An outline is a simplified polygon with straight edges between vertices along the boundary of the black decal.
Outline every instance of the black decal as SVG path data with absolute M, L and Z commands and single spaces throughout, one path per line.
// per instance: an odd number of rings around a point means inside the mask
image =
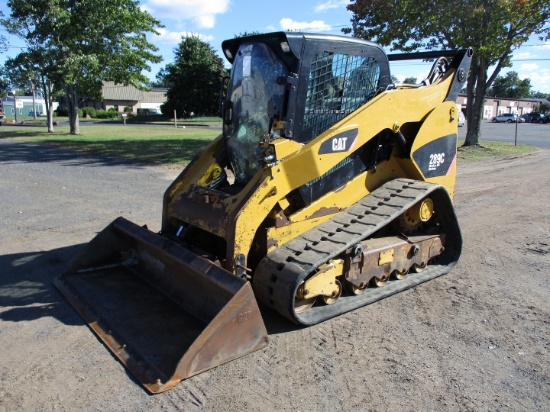
M 450 135 L 439 138 L 423 146 L 414 152 L 412 156 L 415 162 L 416 162 L 424 176 L 427 178 L 442 176 L 447 174 L 454 158 L 456 154 L 456 145 L 457 135 L 455 134 Z
M 330 138 L 321 144 L 319 151 L 319 154 L 324 154 L 340 152 L 345 152 L 350 151 L 353 146 L 358 135 L 358 129 L 353 129 L 338 134 Z

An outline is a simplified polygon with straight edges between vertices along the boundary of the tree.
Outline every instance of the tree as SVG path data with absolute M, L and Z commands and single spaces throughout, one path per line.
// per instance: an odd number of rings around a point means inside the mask
M 474 53 L 466 90 L 468 104 L 467 109 L 468 129 L 464 145 L 479 145 L 481 120 L 486 92 L 502 69 L 511 65 L 510 59 L 513 49 L 518 47 L 533 34 L 539 34 L 541 38 L 550 38 L 550 2 L 546 0 L 460 0 L 449 2 L 426 0 L 356 0 L 347 7 L 353 13 L 352 28 L 343 29 L 345 33 L 353 32 L 354 36 L 370 40 L 374 40 L 385 46 L 391 45 L 393 50 L 412 51 L 422 48 L 431 49 L 453 49 L 463 47 L 473 47 Z M 495 67 L 489 76 L 489 67 Z
M 542 91 L 538 91 L 534 92 L 531 92 L 529 97 L 532 98 L 537 98 L 546 99 L 550 97 L 550 94 L 541 92 Z
M 0 67 L 0 76 L 0 97 L 4 97 L 7 96 L 9 89 L 9 82 L 7 79 L 7 77 L 4 77 L 4 69 Z
M 168 88 L 170 86 L 167 81 L 167 75 L 166 68 L 162 68 L 157 74 L 154 82 L 153 80 L 150 84 L 151 87 Z
M 221 83 L 224 73 L 223 61 L 209 44 L 194 36 L 183 37 L 181 42 L 174 51 L 175 55 L 174 63 L 169 64 L 162 70 L 163 82 L 169 89 L 167 93 L 167 102 L 160 107 L 164 115 L 172 115 L 175 109 L 177 116 L 182 117 L 194 113 L 198 115 L 211 115 L 217 113 L 219 109 L 219 95 Z M 158 75 L 156 81 L 160 81 Z
M 416 84 L 417 82 L 417 78 L 415 77 L 408 77 L 404 79 L 403 83 L 406 84 Z
M 60 82 L 55 80 L 56 76 L 59 74 L 50 50 L 46 50 L 36 46 L 30 47 L 26 51 L 19 54 L 13 59 L 8 59 L 5 64 L 6 70 L 9 74 L 12 84 L 16 84 L 23 88 L 31 88 L 34 99 L 36 87 L 40 90 L 45 102 L 46 110 L 48 132 L 53 132 L 53 104 L 54 98 L 61 96 L 60 90 L 54 85 Z M 33 110 L 35 117 L 37 110 Z
M 139 88 L 149 80 L 141 73 L 145 69 L 149 69 L 148 62 L 158 63 L 162 58 L 154 54 L 158 49 L 145 38 L 147 33 L 156 33 L 155 28 L 161 27 L 160 22 L 141 9 L 138 0 L 113 0 L 106 2 L 102 0 L 9 0 L 7 5 L 11 7 L 10 19 L 4 24 L 10 32 L 24 38 L 31 50 L 47 51 L 52 64 L 49 80 L 57 87 L 65 91 L 68 106 L 71 134 L 79 134 L 78 104 L 79 96 L 100 98 L 102 81 L 109 80 L 123 84 L 131 84 Z
M 528 78 L 521 80 L 517 72 L 512 71 L 507 73 L 504 77 L 498 76 L 495 80 L 489 92 L 490 95 L 496 97 L 503 97 L 515 99 L 525 98 L 530 96 L 530 91 L 531 87 L 530 80 Z
M 0 35 L 0 53 L 7 51 L 8 47 L 8 42 L 7 38 L 4 35 Z M 0 21 L 4 20 L 4 15 L 2 11 L 0 11 Z

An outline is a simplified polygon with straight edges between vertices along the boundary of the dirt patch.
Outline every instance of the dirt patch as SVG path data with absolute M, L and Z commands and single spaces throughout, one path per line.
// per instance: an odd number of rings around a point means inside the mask
M 550 202 L 550 152 L 544 151 L 517 158 L 460 164 L 455 202 L 464 236 L 464 251 L 458 266 L 448 275 L 372 305 L 309 328 L 297 328 L 265 309 L 263 313 L 272 339 L 267 348 L 187 380 L 169 392 L 150 397 L 126 370 L 94 336 L 76 313 L 50 283 L 76 251 L 119 214 L 154 231 L 160 228 L 162 193 L 178 171 L 67 152 L 60 149 L 12 141 L 0 141 L 0 202 L 0 348 L 0 411 L 27 410 L 116 410 L 125 411 L 178 410 L 192 411 L 353 410 L 547 410 L 550 403 Z

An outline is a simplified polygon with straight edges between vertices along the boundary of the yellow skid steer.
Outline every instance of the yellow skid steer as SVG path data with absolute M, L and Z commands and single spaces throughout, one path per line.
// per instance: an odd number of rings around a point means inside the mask
M 100 338 L 152 394 L 161 392 L 196 374 L 266 346 L 268 339 L 257 301 L 300 325 L 312 325 L 379 300 L 449 272 L 460 256 L 462 240 L 452 202 L 456 173 L 457 107 L 455 100 L 466 81 L 472 54 L 470 49 L 389 55 L 373 42 L 338 36 L 278 32 L 230 39 L 221 44 L 232 69 L 221 100 L 223 133 L 196 157 L 167 189 L 164 197 L 161 232 L 157 234 L 119 217 L 87 245 L 54 283 Z M 406 59 L 434 59 L 433 69 L 420 84 L 397 85 L 392 82 L 389 62 Z

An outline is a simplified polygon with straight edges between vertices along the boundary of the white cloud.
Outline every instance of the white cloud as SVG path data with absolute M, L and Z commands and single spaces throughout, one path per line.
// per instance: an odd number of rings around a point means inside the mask
M 182 41 L 182 37 L 193 36 L 198 37 L 202 40 L 206 42 L 211 42 L 214 38 L 213 36 L 205 35 L 199 33 L 195 33 L 186 31 L 178 32 L 169 31 L 163 28 L 156 30 L 160 33 L 157 37 L 158 41 L 164 44 L 178 44 Z
M 295 21 L 290 18 L 284 18 L 280 20 L 280 27 L 284 30 L 306 30 L 325 31 L 329 31 L 332 29 L 330 25 L 326 24 L 323 20 L 316 20 L 309 22 L 299 22 Z
M 548 41 L 544 43 L 545 44 L 534 46 L 535 50 L 536 49 L 550 50 L 550 41 Z
M 143 3 L 142 8 L 147 11 L 156 18 L 160 20 L 166 19 L 175 20 L 189 20 L 193 21 L 197 28 L 212 28 L 215 24 L 216 15 L 223 14 L 228 11 L 230 0 L 147 0 Z
M 537 57 L 537 55 L 534 55 L 529 52 L 525 52 L 523 53 L 514 53 L 513 58 L 514 59 L 531 59 Z
M 538 64 L 534 63 L 527 63 L 521 65 L 519 69 L 518 75 L 521 80 L 528 78 L 531 82 L 532 90 L 536 91 L 540 91 L 547 92 L 550 88 L 550 69 L 546 68 L 541 68 Z
M 522 71 L 529 71 L 527 72 L 535 71 L 539 69 L 539 65 L 535 63 L 523 63 L 525 64 L 521 64 L 520 69 Z M 529 77 L 528 75 L 527 77 Z
M 341 7 L 345 7 L 350 4 L 351 4 L 351 0 L 329 0 L 317 5 L 314 10 L 317 13 L 326 11 L 331 9 L 335 9 Z
M 532 90 L 537 91 L 548 92 L 550 89 L 550 69 L 542 69 L 535 72 L 531 72 L 527 77 L 531 80 Z
M 427 71 L 422 71 L 418 73 L 416 77 L 417 77 L 417 81 L 420 82 L 426 79 L 428 76 L 430 72 L 430 70 L 425 70 Z

